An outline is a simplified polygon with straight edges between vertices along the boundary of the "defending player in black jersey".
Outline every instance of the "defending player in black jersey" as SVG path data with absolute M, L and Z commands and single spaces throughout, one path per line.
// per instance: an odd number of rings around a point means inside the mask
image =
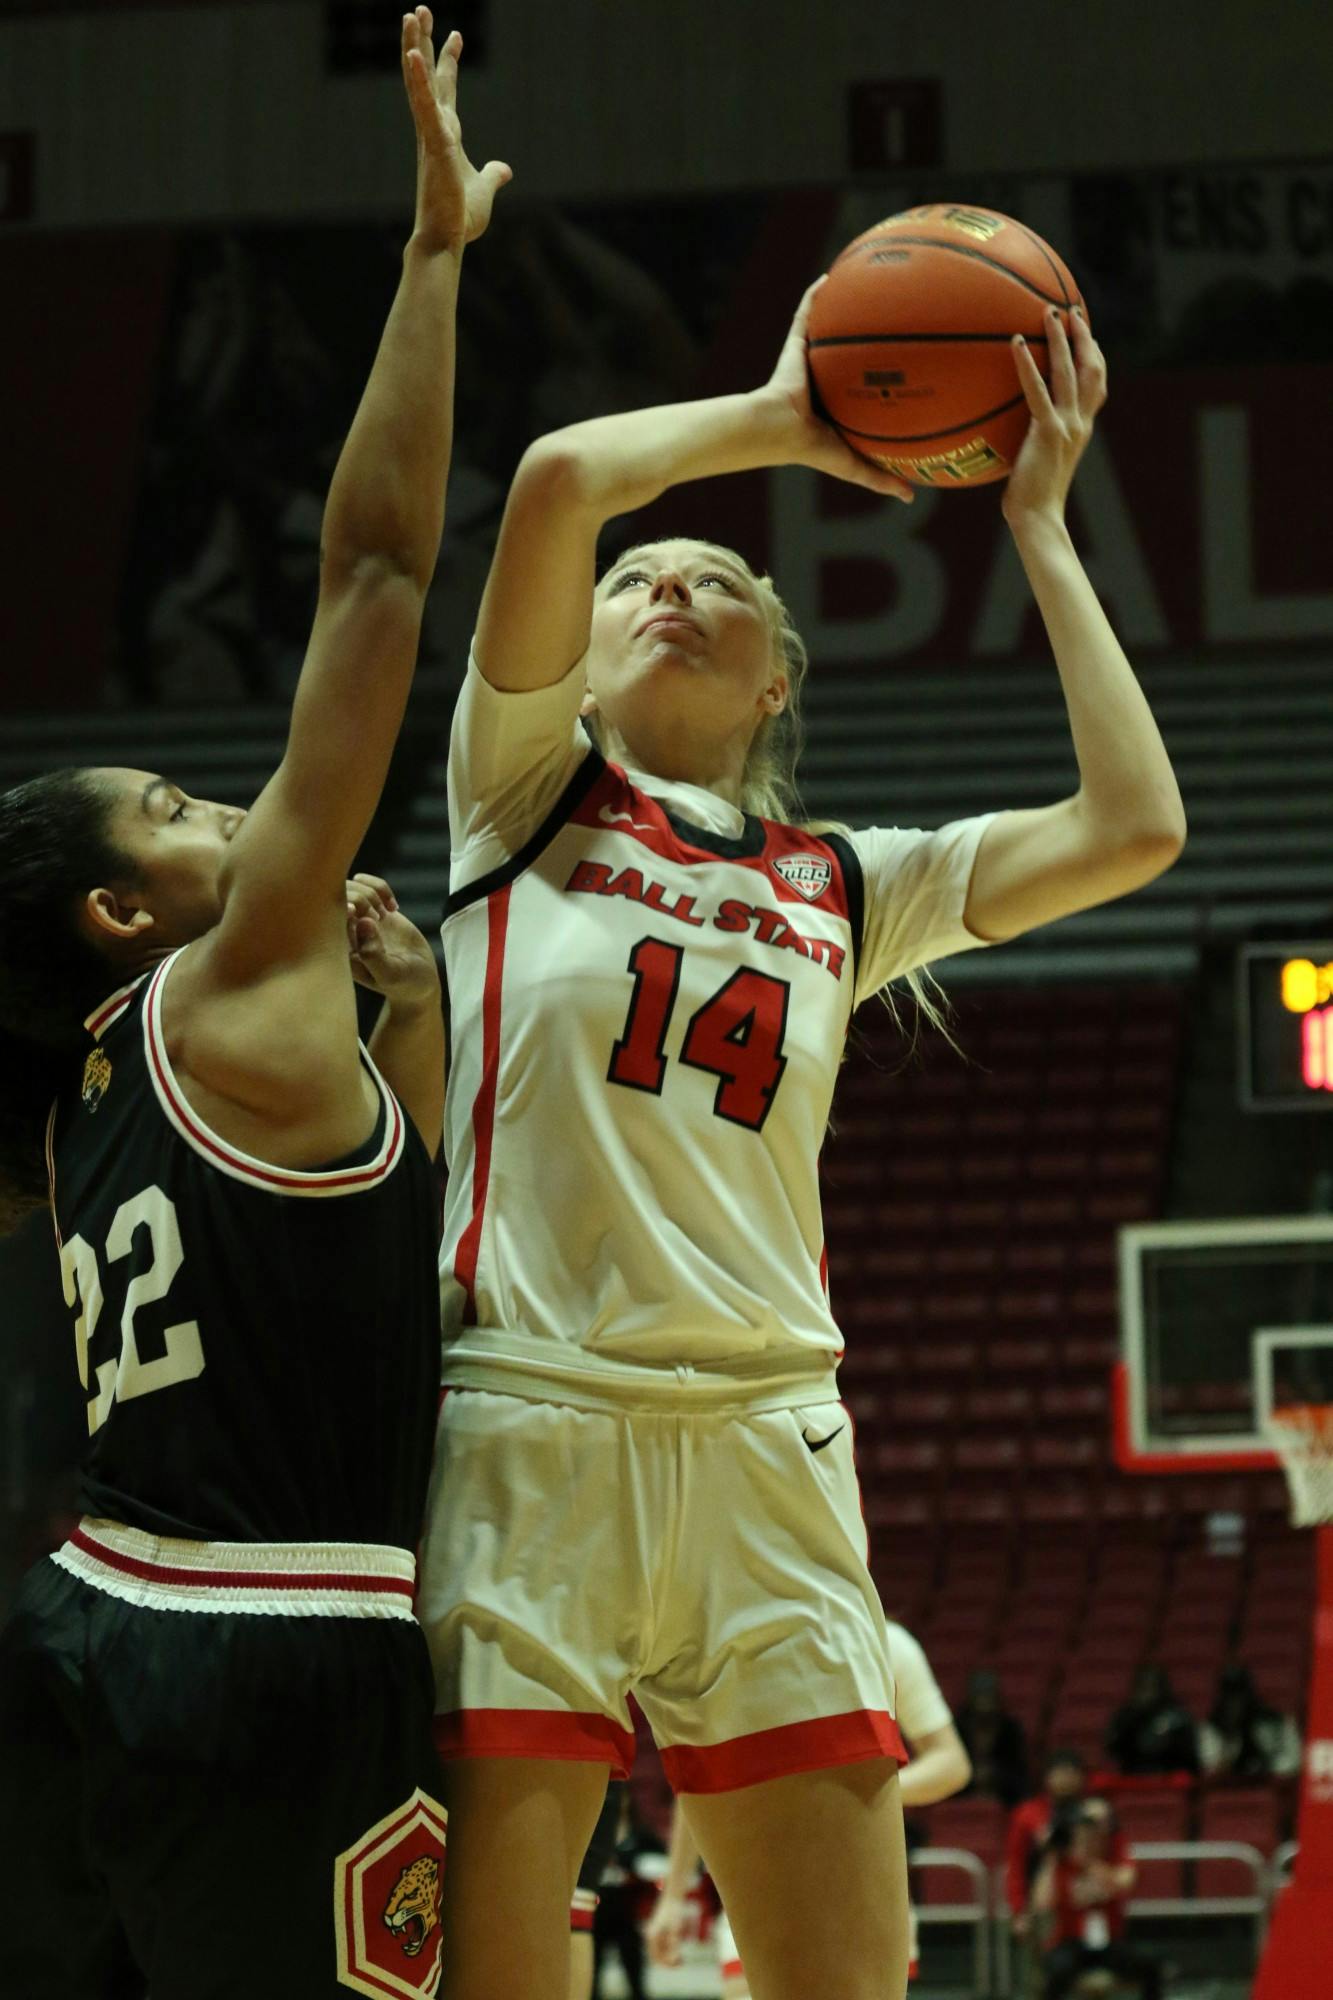
M 327 2000 L 336 1993 L 435 1992 L 443 1828 L 429 1740 L 432 1673 L 410 1606 L 439 1375 L 434 1150 L 441 1124 L 443 1048 L 435 961 L 381 882 L 344 880 L 378 800 L 413 674 L 422 606 L 438 552 L 450 444 L 455 306 L 462 248 L 483 231 L 506 168 L 468 164 L 454 111 L 459 37 L 436 60 L 424 6 L 403 21 L 403 68 L 418 138 L 417 214 L 399 290 L 327 502 L 319 605 L 282 764 L 249 814 L 188 797 L 164 776 L 115 768 L 59 773 L 0 797 L 0 1223 L 48 1200 L 87 1402 L 86 1516 L 68 1544 L 31 1574 L 0 1642 L 0 1992 L 29 2000 Z M 368 1055 L 359 1045 L 351 967 L 387 1000 Z

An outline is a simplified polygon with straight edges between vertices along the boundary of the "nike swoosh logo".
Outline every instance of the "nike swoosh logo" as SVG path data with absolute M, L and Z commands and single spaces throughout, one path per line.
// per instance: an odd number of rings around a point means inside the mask
M 841 1425 L 821 1439 L 815 1440 L 803 1434 L 803 1441 L 812 1454 L 823 1449 L 842 1433 L 845 1426 Z
M 655 830 L 654 823 L 636 821 L 630 813 L 613 811 L 608 805 L 603 805 L 598 812 L 599 821 L 607 825 L 626 825 L 636 830 Z

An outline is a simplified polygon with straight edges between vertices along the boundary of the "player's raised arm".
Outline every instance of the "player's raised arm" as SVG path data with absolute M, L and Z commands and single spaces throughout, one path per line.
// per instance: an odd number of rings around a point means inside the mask
M 222 883 L 223 913 L 209 953 L 219 976 L 241 980 L 303 958 L 314 948 L 343 951 L 344 881 L 379 799 L 414 671 L 423 605 L 439 551 L 452 432 L 456 301 L 463 248 L 486 228 L 495 194 L 509 174 L 498 162 L 475 171 L 464 152 L 455 99 L 462 37 L 451 34 L 435 59 L 430 11 L 422 6 L 402 22 L 403 74 L 416 131 L 418 161 L 416 211 L 398 288 L 370 377 L 332 479 L 323 522 L 318 608 L 282 763 L 233 841 Z
M 1005 491 L 1003 508 L 1048 633 L 1065 695 L 1080 776 L 1077 793 L 1051 806 L 1000 813 L 984 833 L 974 865 L 965 912 L 966 925 L 979 937 L 1002 939 L 1130 892 L 1165 871 L 1181 852 L 1186 831 L 1184 810 L 1170 760 L 1148 704 L 1074 549 L 1065 520 L 1066 495 L 1107 391 L 1104 360 L 1081 313 L 1075 315 L 1073 350 L 1055 311 L 1046 316 L 1052 368 L 1049 390 L 1024 341 L 1014 342 L 1019 378 L 1031 412 L 1031 425 Z
M 712 476 L 798 463 L 908 502 L 914 497 L 909 484 L 859 458 L 812 409 L 806 360 L 806 330 L 813 285 L 801 302 L 770 381 L 752 392 L 613 415 L 573 425 L 538 440 L 523 457 L 511 489 L 477 625 L 477 664 L 491 685 L 510 692 L 535 689 L 559 681 L 582 656 L 588 642 L 597 537 L 607 520 L 646 505 L 672 485 Z

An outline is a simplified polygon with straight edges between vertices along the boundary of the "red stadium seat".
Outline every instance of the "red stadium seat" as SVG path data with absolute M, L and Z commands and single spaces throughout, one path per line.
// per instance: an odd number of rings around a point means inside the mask
M 972 1430 L 998 1425 L 1011 1433 L 1026 1428 L 1032 1417 L 1034 1408 L 1034 1395 L 1029 1387 L 1001 1388 L 986 1386 L 973 1389 L 966 1395 L 962 1413 L 963 1421 Z
M 996 1484 L 993 1477 L 985 1476 L 977 1486 L 961 1486 L 951 1481 L 947 1483 L 941 1508 L 946 1521 L 955 1524 L 956 1531 L 974 1531 L 978 1528 L 997 1528 L 1010 1526 L 1015 1518 L 1017 1502 L 1015 1494 L 1006 1483 Z
M 1044 1377 L 1054 1368 L 1059 1350 L 1050 1339 L 1006 1337 L 987 1342 L 986 1357 L 988 1371 L 992 1379 L 1009 1375 Z
M 1032 1467 L 1043 1470 L 1056 1469 L 1090 1476 L 1102 1467 L 1106 1456 L 1105 1447 L 1100 1439 L 1084 1436 L 1040 1432 L 1033 1435 L 1029 1442 L 1028 1457 Z
M 1276 1786 L 1205 1789 L 1200 1805 L 1197 1835 L 1201 1841 L 1240 1842 L 1257 1848 L 1266 1860 L 1270 1859 L 1280 1840 L 1280 1798 Z M 1219 1859 L 1199 1861 L 1196 1873 L 1196 1893 L 1207 1898 L 1255 1894 L 1253 1875 L 1241 1864 Z
M 1029 1478 L 1022 1496 L 1022 1515 L 1026 1524 L 1050 1525 L 1076 1522 L 1089 1523 L 1096 1518 L 1097 1504 L 1085 1481 L 1073 1485 L 1063 1478 L 1056 1484 L 1049 1484 Z
M 1136 1791 L 1116 1794 L 1115 1807 L 1124 1834 L 1129 1843 L 1183 1841 L 1189 1837 L 1189 1797 L 1182 1790 Z M 1183 1864 L 1179 1861 L 1139 1861 L 1134 1897 L 1142 1899 L 1180 1898 L 1184 1893 Z
M 1036 1401 L 1043 1422 L 1105 1427 L 1109 1408 L 1109 1387 L 1108 1383 L 1071 1384 L 1060 1380 L 1042 1385 Z
M 903 1479 L 933 1484 L 945 1462 L 948 1447 L 936 1436 L 912 1437 L 891 1436 L 857 1449 L 857 1464 L 863 1483 Z
M 930 1846 L 960 1848 L 977 1856 L 990 1871 L 999 1866 L 1004 1859 L 1007 1813 L 999 1800 L 979 1797 L 964 1797 L 945 1801 L 931 1808 L 924 1825 Z M 924 1871 L 920 1877 L 926 1901 L 958 1900 L 959 1892 L 956 1879 L 951 1887 L 943 1871 Z
M 954 1449 L 953 1462 L 954 1477 L 967 1473 L 988 1473 L 999 1479 L 1013 1479 L 1022 1466 L 1024 1458 L 1024 1448 L 1022 1440 L 1006 1435 L 984 1434 L 960 1437 Z

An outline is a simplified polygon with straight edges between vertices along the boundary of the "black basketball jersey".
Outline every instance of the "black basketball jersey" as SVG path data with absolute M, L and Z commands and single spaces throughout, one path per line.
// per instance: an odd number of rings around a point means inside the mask
M 173 1074 L 161 1028 L 162 992 L 174 958 L 112 996 L 89 1018 L 89 1056 L 53 1109 L 47 1138 L 53 1205 L 66 1302 L 72 1308 L 90 1438 L 81 1481 L 85 1511 L 161 1536 L 265 1542 L 367 1542 L 415 1548 L 424 1509 L 439 1383 L 438 1234 L 435 1176 L 421 1139 L 366 1056 L 381 1102 L 375 1130 L 358 1152 L 318 1171 L 291 1171 L 251 1158 L 210 1130 L 187 1103 Z

